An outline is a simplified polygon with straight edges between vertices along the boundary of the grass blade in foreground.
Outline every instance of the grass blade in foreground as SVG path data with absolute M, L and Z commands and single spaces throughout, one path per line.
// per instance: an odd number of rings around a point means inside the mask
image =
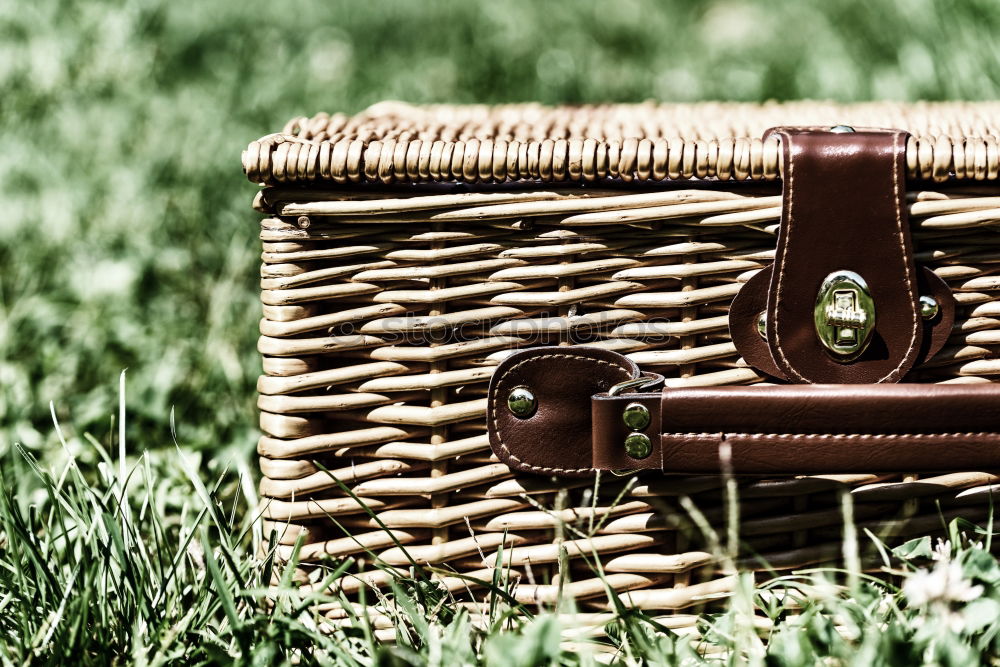
M 251 548 L 258 501 L 246 481 L 228 471 L 213 480 L 200 478 L 195 465 L 176 465 L 184 450 L 148 452 L 128 461 L 107 455 L 118 447 L 97 445 L 97 465 L 80 463 L 71 453 L 99 442 L 90 437 L 64 445 L 65 463 L 48 470 L 23 448 L 10 449 L 0 464 L 0 663 L 106 664 L 112 661 L 143 664 L 312 664 L 316 663 L 425 665 L 444 664 L 742 664 L 748 661 L 792 666 L 830 660 L 835 664 L 967 664 L 1000 657 L 1000 567 L 991 552 L 990 530 L 955 522 L 950 527 L 950 541 L 936 544 L 924 537 L 890 551 L 880 547 L 897 587 L 857 570 L 816 569 L 753 584 L 752 574 L 741 575 L 741 603 L 725 602 L 722 612 L 703 616 L 694 627 L 626 608 L 600 617 L 600 633 L 586 627 L 598 616 L 580 612 L 569 600 L 532 617 L 514 614 L 510 580 L 495 578 L 491 613 L 479 618 L 446 591 L 430 594 L 433 578 L 417 591 L 409 573 L 401 573 L 392 598 L 368 590 L 362 606 L 334 593 L 298 591 L 289 573 L 297 564 L 297 548 L 288 563 L 277 564 L 272 552 L 259 559 Z M 335 581 L 351 560 L 322 563 L 323 581 Z M 747 635 L 747 607 L 756 607 L 755 634 Z M 316 605 L 348 613 L 321 615 Z

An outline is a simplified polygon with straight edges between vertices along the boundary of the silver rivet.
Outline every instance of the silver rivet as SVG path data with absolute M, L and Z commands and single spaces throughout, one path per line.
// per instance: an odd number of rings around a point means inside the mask
M 624 444 L 625 451 L 628 456 L 634 459 L 643 459 L 649 456 L 652 451 L 652 445 L 649 437 L 642 433 L 632 433 L 626 437 Z
M 650 413 L 646 406 L 640 403 L 633 402 L 628 404 L 625 408 L 622 415 L 623 421 L 627 427 L 634 431 L 640 431 L 646 428 L 650 422 Z
M 762 311 L 757 315 L 756 327 L 758 332 L 761 337 L 766 339 L 766 311 Z
M 929 320 L 935 318 L 939 311 L 939 305 L 935 298 L 931 296 L 924 295 L 919 297 L 920 314 L 923 319 Z
M 536 408 L 536 400 L 534 394 L 526 387 L 520 386 L 512 389 L 508 396 L 507 401 L 508 407 L 514 416 L 523 419 L 532 415 Z
M 853 133 L 856 131 L 853 127 L 846 125 L 837 125 L 830 128 L 830 132 L 835 133 Z

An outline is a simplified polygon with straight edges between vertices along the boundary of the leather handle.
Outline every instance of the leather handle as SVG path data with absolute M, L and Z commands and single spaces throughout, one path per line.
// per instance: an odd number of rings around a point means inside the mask
M 639 370 L 628 358 L 606 350 L 574 346 L 570 348 L 537 348 L 515 353 L 500 365 L 491 382 L 489 398 L 489 431 L 491 444 L 500 459 L 517 470 L 563 476 L 585 476 L 597 470 L 631 470 L 656 469 L 673 473 L 713 473 L 722 469 L 721 452 L 727 452 L 728 464 L 736 474 L 809 473 L 985 470 L 1000 469 L 1000 384 L 791 385 L 665 388 L 659 391 L 607 393 L 616 384 L 641 377 Z M 511 413 L 506 399 L 513 388 L 527 389 L 536 403 L 532 414 L 520 417 Z M 649 415 L 648 424 L 641 428 L 627 426 L 623 416 L 628 406 L 641 405 Z M 649 454 L 639 459 L 629 455 L 625 442 L 632 435 L 648 437 Z
M 673 472 L 698 473 L 720 469 L 719 449 L 726 444 L 734 473 L 802 473 L 970 470 L 1000 466 L 1000 435 L 997 431 L 998 386 L 990 384 L 965 385 L 877 384 L 869 385 L 795 385 L 693 388 L 668 388 L 652 394 L 595 395 L 592 400 L 594 469 L 655 468 Z M 655 433 L 649 433 L 652 452 L 643 460 L 632 459 L 625 453 L 624 440 L 630 434 L 621 417 L 626 406 L 637 402 L 660 413 Z

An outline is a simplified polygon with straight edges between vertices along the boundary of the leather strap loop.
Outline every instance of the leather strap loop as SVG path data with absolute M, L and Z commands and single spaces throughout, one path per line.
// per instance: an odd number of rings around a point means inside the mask
M 861 131 L 839 133 L 781 128 L 774 132 L 781 138 L 785 169 L 782 218 L 767 305 L 768 343 L 776 364 L 792 382 L 827 383 L 860 383 L 897 382 L 911 368 L 922 341 L 915 272 L 905 208 L 905 158 L 906 134 L 899 131 Z M 832 358 L 815 335 L 813 312 L 823 278 L 841 268 L 859 273 L 870 285 L 877 315 L 874 335 L 864 355 L 847 365 Z
M 609 384 L 640 377 L 639 370 L 625 357 L 599 348 L 574 347 L 570 348 L 537 348 L 514 353 L 500 365 L 491 381 L 489 435 L 496 456 L 516 470 L 563 476 L 585 476 L 596 470 L 656 469 L 671 473 L 712 473 L 721 470 L 720 451 L 728 448 L 732 471 L 747 474 L 985 470 L 1000 469 L 1000 384 L 950 384 L 794 385 L 665 388 L 661 391 L 608 395 Z M 537 410 L 527 418 L 516 418 L 505 408 L 507 395 L 513 387 L 528 387 L 538 401 Z M 637 430 L 626 425 L 622 415 L 628 405 L 637 403 L 648 409 L 649 425 Z M 634 432 L 649 437 L 650 453 L 641 459 L 629 457 L 624 442 Z
M 593 452 L 590 402 L 593 395 L 606 392 L 619 382 L 640 378 L 640 370 L 633 362 L 614 352 L 590 347 L 541 347 L 516 352 L 501 363 L 491 379 L 488 400 L 487 426 L 492 447 L 499 459 L 514 469 L 535 473 L 571 477 L 587 476 L 593 472 Z M 512 389 L 526 387 L 533 395 L 536 406 L 528 418 L 518 417 L 509 410 L 507 400 Z
M 774 266 L 758 274 L 733 301 L 730 332 L 739 351 L 751 365 L 772 376 L 791 382 L 865 384 L 899 381 L 942 338 L 920 317 L 920 294 L 943 293 L 939 323 L 952 318 L 954 301 L 939 278 L 915 266 L 911 245 L 905 198 L 905 147 L 908 134 L 895 130 L 861 129 L 851 132 L 832 132 L 827 128 L 773 128 L 764 136 L 779 135 L 782 145 L 783 205 Z M 819 339 L 813 317 L 823 280 L 836 272 L 847 270 L 864 278 L 874 302 L 874 333 L 860 356 L 846 360 L 830 353 Z M 755 320 L 761 311 L 766 311 L 766 344 L 760 342 Z M 927 336 L 935 337 L 935 344 L 924 344 Z

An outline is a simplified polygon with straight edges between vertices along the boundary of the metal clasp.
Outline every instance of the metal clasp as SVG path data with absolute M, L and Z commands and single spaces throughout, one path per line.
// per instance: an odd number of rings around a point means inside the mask
M 814 311 L 815 328 L 820 341 L 838 362 L 848 362 L 861 355 L 869 343 L 875 324 L 875 307 L 868 285 L 860 275 L 852 271 L 840 270 L 828 275 L 821 284 Z
M 611 387 L 607 392 L 610 397 L 618 396 L 626 391 L 633 389 L 638 389 L 655 386 L 659 381 L 658 377 L 641 376 L 641 377 L 620 382 Z

